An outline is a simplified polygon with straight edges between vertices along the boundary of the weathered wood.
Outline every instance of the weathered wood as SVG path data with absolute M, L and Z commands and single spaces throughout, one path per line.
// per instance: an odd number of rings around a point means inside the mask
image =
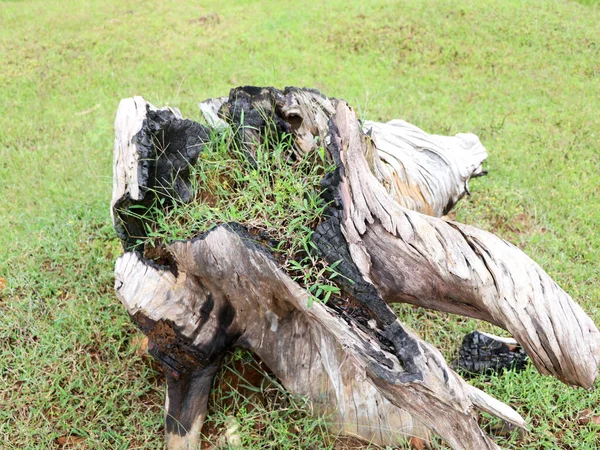
M 469 193 L 468 182 L 470 178 L 485 174 L 482 168 L 482 163 L 487 157 L 487 152 L 476 135 L 460 133 L 453 137 L 428 134 L 417 127 L 402 120 L 394 120 L 387 123 L 366 121 L 361 128 L 371 136 L 377 152 L 377 157 L 372 165 L 372 170 L 377 179 L 400 205 L 408 209 L 437 217 L 447 214 L 451 209 L 464 195 Z
M 199 428 L 204 417 L 213 367 L 225 350 L 235 345 L 252 349 L 290 392 L 307 396 L 312 400 L 317 412 L 332 414 L 336 430 L 385 446 L 414 435 L 426 438 L 428 429 L 432 429 L 456 449 L 497 448 L 480 430 L 474 417 L 474 409 L 483 409 L 519 426 L 524 426 L 524 421 L 515 411 L 467 384 L 449 368 L 438 351 L 411 334 L 407 334 L 407 343 L 413 353 L 411 372 L 370 333 L 354 323 L 348 323 L 324 305 L 317 303 L 308 308 L 308 293 L 281 271 L 271 256 L 238 227 L 220 226 L 193 241 L 175 243 L 169 249 L 177 263 L 177 276 L 165 268 L 150 266 L 133 253 L 127 253 L 117 261 L 115 273 L 117 294 L 132 316 L 153 343 L 153 350 L 168 368 L 167 433 L 170 448 L 195 448 Z
M 371 281 L 386 302 L 404 302 L 484 320 L 506 329 L 522 345 L 540 372 L 553 375 L 567 383 L 590 388 L 597 377 L 600 360 L 600 333 L 590 318 L 538 265 L 517 248 L 492 234 L 474 227 L 421 214 L 402 207 L 390 196 L 372 173 L 365 157 L 369 145 L 354 114 L 346 104 L 339 102 L 336 115 L 337 130 L 332 137 L 345 169 L 339 189 L 344 199 L 344 219 L 342 226 L 352 257 L 364 278 Z
M 378 179 L 399 204 L 414 211 L 436 216 L 443 216 L 468 192 L 468 179 L 485 174 L 481 165 L 487 157 L 487 152 L 475 134 L 459 134 L 453 137 L 428 134 L 417 127 L 401 120 L 396 120 L 386 123 L 365 121 L 362 127 L 363 131 L 370 136 L 375 146 L 376 153 L 370 162 L 371 168 Z M 261 130 L 274 117 L 280 118 L 276 122 L 282 131 L 292 134 L 298 154 L 306 154 L 325 144 L 329 131 L 329 121 L 335 112 L 338 99 L 330 98 L 314 90 L 289 87 L 282 91 L 271 88 L 234 88 L 229 96 L 205 100 L 199 106 L 207 123 L 222 129 L 229 126 L 228 122 L 246 135 L 239 140 L 249 146 L 260 141 Z
M 229 97 L 202 102 L 201 109 L 212 127 L 231 127 L 251 161 L 261 140 L 288 134 L 292 139 L 291 158 L 309 154 L 324 144 L 337 169 L 322 181 L 330 207 L 314 231 L 313 241 L 321 253 L 343 276 L 336 279 L 346 295 L 327 306 L 317 303 L 308 308 L 308 293 L 285 273 L 266 250 L 238 224 L 221 225 L 191 240 L 167 245 L 163 256 L 169 265 L 160 267 L 134 253 L 127 253 L 116 262 L 116 292 L 137 325 L 149 336 L 153 354 L 163 363 L 168 382 L 165 423 L 169 449 L 195 448 L 204 417 L 211 381 L 225 351 L 235 345 L 252 349 L 291 392 L 308 396 L 318 411 L 333 414 L 336 430 L 384 445 L 393 445 L 404 435 L 427 437 L 432 430 L 456 449 L 498 448 L 476 425 L 476 410 L 484 410 L 522 428 L 526 423 L 514 410 L 464 382 L 446 363 L 437 350 L 404 328 L 388 303 L 405 302 L 485 320 L 507 329 L 523 346 L 541 372 L 552 374 L 566 382 L 589 387 L 595 381 L 600 354 L 599 333 L 592 321 L 535 263 L 513 246 L 482 230 L 435 217 L 446 213 L 468 190 L 468 178 L 483 174 L 481 164 L 488 155 L 475 135 L 432 136 L 402 121 L 360 124 L 346 103 L 311 90 L 244 87 L 232 90 Z M 187 168 L 195 164 L 211 129 L 186 120 L 173 110 L 157 110 L 139 98 L 121 102 L 115 125 L 115 183 L 112 205 L 114 224 L 127 250 L 141 250 L 138 238 L 143 237 L 151 215 L 136 214 L 135 210 L 194 200 Z M 334 305 L 350 300 L 363 306 L 370 318 L 367 322 L 344 314 Z

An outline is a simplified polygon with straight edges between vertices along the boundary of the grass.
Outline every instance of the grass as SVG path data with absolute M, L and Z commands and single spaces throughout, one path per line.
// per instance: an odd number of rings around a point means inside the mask
M 284 390 L 273 376 L 246 351 L 238 350 L 231 354 L 218 376 L 219 382 L 215 386 L 209 407 L 211 412 L 204 429 L 204 441 L 217 443 L 223 447 L 233 444 L 246 448 L 283 449 L 295 450 L 300 448 L 333 449 L 336 441 L 327 431 L 327 421 L 323 418 L 314 418 L 311 405 L 305 398 L 291 395 Z M 237 439 L 225 436 L 222 429 L 229 429 Z
M 597 2 L 552 1 L 524 4 L 518 1 L 344 2 L 339 0 L 290 6 L 287 2 L 171 2 L 122 0 L 57 2 L 0 1 L 0 199 L 0 277 L 7 281 L 0 293 L 0 439 L 8 449 L 43 449 L 76 444 L 81 448 L 161 448 L 162 379 L 135 350 L 135 331 L 112 293 L 112 263 L 121 252 L 111 229 L 108 207 L 111 192 L 112 124 L 119 99 L 141 93 L 155 105 L 177 105 L 187 117 L 199 118 L 197 102 L 240 84 L 310 86 L 358 105 L 361 115 L 377 121 L 400 117 L 433 133 L 473 132 L 479 135 L 490 153 L 487 178 L 472 182 L 473 196 L 460 203 L 456 219 L 494 231 L 517 244 L 544 267 L 599 324 L 600 219 L 600 7 Z M 531 434 L 498 439 L 507 448 L 591 449 L 600 446 L 600 428 L 577 420 L 585 409 L 600 415 L 600 393 L 574 389 L 530 370 L 472 382 L 516 408 L 531 422 Z M 403 319 L 452 359 L 463 333 L 481 325 L 474 321 L 403 307 Z
M 122 212 L 124 216 L 129 215 L 143 220 L 148 230 L 146 237 L 137 241 L 147 250 L 160 247 L 178 240 L 190 239 L 219 224 L 237 223 L 246 226 L 251 233 L 264 242 L 278 259 L 283 269 L 308 290 L 310 303 L 315 300 L 326 302 L 332 294 L 339 294 L 340 290 L 332 281 L 337 274 L 334 264 L 330 265 L 317 256 L 318 250 L 312 240 L 313 230 L 329 204 L 322 197 L 321 180 L 336 168 L 322 147 L 308 155 L 296 155 L 292 147 L 292 135 L 277 136 L 273 122 L 268 122 L 274 127 L 272 131 L 261 131 L 262 142 L 252 147 L 252 153 L 238 144 L 235 132 L 230 129 L 214 132 L 200 154 L 198 165 L 190 167 L 190 183 L 194 198 L 190 203 L 181 203 L 179 199 L 164 197 L 162 186 L 157 186 L 155 200 L 149 208 L 137 205 Z M 156 137 L 154 144 L 160 153 L 163 144 L 161 136 Z

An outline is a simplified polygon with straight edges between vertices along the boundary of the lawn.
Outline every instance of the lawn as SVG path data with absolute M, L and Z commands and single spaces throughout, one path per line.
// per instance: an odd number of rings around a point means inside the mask
M 331 96 L 342 97 L 357 107 L 362 117 L 374 120 L 404 119 L 432 133 L 474 132 L 489 150 L 488 177 L 472 182 L 472 196 L 458 204 L 456 219 L 487 229 L 518 245 L 535 260 L 600 324 L 600 4 L 596 1 L 370 1 L 289 2 L 279 1 L 196 2 L 170 1 L 0 1 L 0 330 L 0 440 L 7 449 L 85 448 L 152 449 L 162 446 L 163 380 L 139 349 L 139 337 L 112 290 L 112 264 L 121 251 L 111 226 L 108 206 L 112 190 L 112 125 L 119 100 L 139 93 L 156 105 L 178 106 L 186 117 L 200 118 L 197 102 L 243 84 L 316 87 Z M 516 408 L 531 423 L 531 432 L 523 436 L 513 433 L 497 439 L 506 448 L 591 449 L 600 447 L 600 426 L 581 420 L 581 414 L 600 415 L 600 392 L 570 388 L 530 370 L 472 382 Z M 270 410 L 269 423 L 275 424 L 264 448 L 306 448 L 324 440 L 322 421 L 308 418 L 295 398 L 280 412 Z M 402 319 L 452 359 L 464 333 L 483 325 L 464 319 L 402 306 Z M 240 417 L 250 414 L 238 395 Z M 217 429 L 222 411 L 215 411 L 211 420 Z M 284 425 L 290 416 L 297 422 L 291 431 Z

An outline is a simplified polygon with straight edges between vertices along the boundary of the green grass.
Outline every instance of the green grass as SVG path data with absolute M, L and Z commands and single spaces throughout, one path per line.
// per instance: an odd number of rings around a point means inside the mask
M 80 448 L 161 448 L 162 380 L 133 348 L 134 330 L 112 292 L 112 263 L 121 251 L 110 227 L 108 204 L 111 193 L 112 125 L 119 99 L 140 93 L 157 106 L 177 105 L 187 117 L 199 118 L 197 102 L 241 84 L 312 86 L 356 104 L 362 116 L 375 120 L 402 118 L 434 133 L 476 132 L 490 152 L 487 178 L 472 182 L 473 196 L 458 205 L 457 219 L 491 230 L 519 245 L 554 277 L 599 324 L 600 220 L 600 9 L 598 2 L 553 1 L 524 3 L 519 1 L 341 2 L 290 4 L 286 2 L 206 2 L 100 1 L 0 2 L 0 269 L 7 286 L 0 293 L 0 438 L 6 448 L 57 448 L 56 439 L 70 435 L 81 437 Z M 600 415 L 600 393 L 572 389 L 530 370 L 474 383 L 517 408 L 531 423 L 532 431 L 519 442 L 515 436 L 498 440 L 507 448 L 591 449 L 600 446 L 599 427 L 579 424 L 578 415 L 587 408 Z M 452 358 L 463 333 L 479 325 L 473 321 L 402 307 L 405 320 Z
M 270 122 L 273 127 L 272 132 L 261 131 L 261 143 L 250 148 L 241 148 L 236 137 L 237 132 L 227 129 L 222 131 L 214 130 L 203 148 L 197 165 L 190 167 L 190 185 L 194 198 L 186 204 L 166 193 L 162 186 L 157 186 L 151 207 L 136 205 L 120 212 L 125 217 L 130 216 L 141 219 L 147 228 L 147 236 L 137 240 L 147 250 L 161 254 L 153 249 L 180 240 L 190 239 L 220 224 L 236 223 L 244 225 L 255 236 L 262 237 L 272 253 L 277 256 L 283 270 L 308 290 L 310 303 L 315 300 L 326 302 L 332 294 L 340 294 L 340 289 L 331 281 L 337 274 L 334 264 L 330 265 L 317 256 L 319 250 L 312 241 L 313 229 L 328 206 L 322 195 L 321 180 L 336 168 L 323 147 L 306 155 L 294 154 L 291 134 L 275 135 L 275 124 Z M 163 137 L 157 135 L 153 145 L 161 152 Z
M 237 350 L 227 357 L 227 361 L 217 377 L 220 382 L 215 386 L 209 407 L 211 412 L 204 427 L 203 440 L 213 442 L 223 447 L 233 443 L 223 433 L 222 429 L 233 429 L 238 438 L 237 444 L 244 448 L 260 448 L 278 450 L 290 450 L 314 448 L 334 450 L 335 440 L 328 432 L 326 418 L 314 418 L 310 401 L 302 397 L 294 396 L 285 391 L 274 377 L 246 351 Z

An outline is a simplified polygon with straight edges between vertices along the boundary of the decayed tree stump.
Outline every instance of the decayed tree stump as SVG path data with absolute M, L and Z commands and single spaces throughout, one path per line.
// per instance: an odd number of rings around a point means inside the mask
M 360 123 L 346 102 L 326 97 L 314 90 L 243 87 L 232 90 L 229 96 L 203 102 L 200 106 L 210 126 L 183 119 L 177 109 L 158 110 L 139 97 L 122 101 L 117 112 L 112 210 L 115 227 L 127 252 L 115 263 L 116 293 L 137 325 L 150 338 L 152 353 L 162 362 L 168 382 L 165 416 L 167 446 L 171 449 L 196 449 L 212 381 L 226 351 L 237 345 L 253 350 L 289 391 L 310 397 L 319 413 L 331 413 L 336 430 L 384 445 L 393 445 L 406 436 L 426 437 L 433 431 L 455 449 L 492 449 L 498 446 L 477 426 L 477 410 L 485 411 L 522 428 L 526 423 L 516 411 L 466 383 L 448 366 L 439 351 L 405 328 L 388 303 L 403 302 L 485 320 L 508 330 L 523 347 L 538 369 L 570 384 L 592 387 L 600 358 L 600 334 L 590 318 L 535 262 L 509 243 L 479 229 L 440 218 L 468 191 L 468 179 L 482 174 L 482 161 L 488 156 L 476 135 L 434 136 L 402 121 Z M 230 128 L 249 161 L 256 157 L 258 145 L 273 136 L 292 135 L 291 160 L 324 148 L 336 168 L 321 181 L 329 206 L 315 227 L 312 239 L 321 256 L 342 275 L 335 279 L 343 294 L 328 304 L 309 303 L 309 293 L 286 273 L 264 242 L 265 237 L 250 233 L 242 224 L 206 224 L 205 231 L 185 241 L 164 243 L 158 263 L 144 258 L 144 239 L 152 220 L 151 208 L 197 201 L 190 174 L 212 132 Z M 336 306 L 348 301 L 360 306 L 368 318 L 351 317 Z

